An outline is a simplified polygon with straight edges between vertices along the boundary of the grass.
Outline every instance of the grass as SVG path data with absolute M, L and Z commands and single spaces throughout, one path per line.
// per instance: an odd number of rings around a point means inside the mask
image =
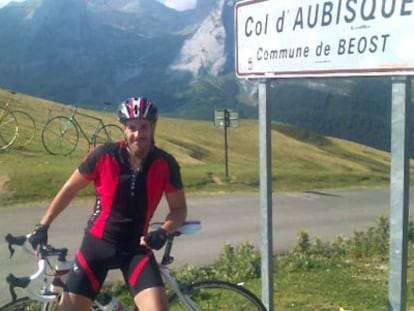
M 326 137 L 282 123 L 272 123 L 272 175 L 274 191 L 295 191 L 328 188 L 348 188 L 381 187 L 389 184 L 390 159 L 389 154 L 366 146 L 330 137 Z M 173 119 L 161 116 L 157 128 L 156 141 L 158 146 L 164 148 L 175 156 L 181 165 L 186 192 L 250 192 L 259 190 L 259 156 L 258 125 L 256 120 L 241 120 L 240 128 L 229 128 L 228 133 L 228 162 L 229 180 L 225 175 L 224 148 L 224 129 L 213 127 L 213 122 Z M 41 129 L 49 117 L 59 115 L 69 115 L 73 107 L 16 93 L 13 98 L 12 109 L 23 109 L 36 120 L 37 130 L 33 143 L 25 147 L 15 147 L 0 154 L 0 198 L 2 205 L 47 200 L 53 197 L 65 180 L 78 165 L 88 150 L 88 144 L 81 136 L 81 146 L 69 157 L 53 156 L 46 153 L 41 142 Z M 101 113 L 97 111 L 79 110 L 89 114 L 102 117 L 106 123 L 117 123 L 114 112 L 117 107 L 111 107 L 112 112 Z M 79 120 L 88 133 L 92 133 L 97 121 L 80 116 Z M 0 89 L 0 103 L 7 101 L 8 93 Z M 80 195 L 87 196 L 93 195 L 92 189 L 87 189 Z
M 361 262 L 348 263 L 340 260 L 335 261 L 331 260 L 329 264 L 325 267 L 308 271 L 293 271 L 278 269 L 275 286 L 276 290 L 275 304 L 278 310 L 290 310 L 311 311 L 315 310 L 324 311 L 333 310 L 338 311 L 341 307 L 346 310 L 358 310 L 371 311 L 388 310 L 387 297 L 387 273 L 375 267 L 374 260 L 370 260 L 369 264 Z

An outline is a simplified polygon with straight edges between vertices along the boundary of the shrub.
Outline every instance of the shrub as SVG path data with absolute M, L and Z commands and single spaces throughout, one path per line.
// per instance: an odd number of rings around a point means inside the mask
M 260 278 L 261 266 L 260 255 L 251 242 L 245 242 L 236 247 L 226 243 L 218 261 L 211 266 L 195 268 L 195 267 L 188 266 L 181 270 L 176 276 L 180 281 L 186 283 L 212 279 L 219 280 L 228 281 L 236 283 L 245 281 L 251 279 Z
M 329 253 L 330 255 L 329 247 L 323 244 L 321 240 L 317 238 L 314 243 L 311 243 L 311 239 L 308 233 L 300 231 L 297 236 L 297 244 L 289 255 L 285 258 L 284 263 L 288 265 L 292 270 L 309 269 L 319 267 L 323 267 L 327 268 L 331 265 L 328 259 L 330 258 Z
M 218 262 L 214 266 L 216 267 L 218 275 L 216 275 L 216 278 L 223 279 L 223 278 L 229 281 L 237 283 L 243 281 L 260 277 L 261 267 L 260 255 L 255 249 L 252 243 L 248 242 L 249 243 L 242 243 L 236 248 L 230 244 L 226 244 Z
M 341 259 L 358 259 L 369 258 L 374 256 L 383 261 L 387 260 L 389 255 L 389 239 L 390 231 L 388 218 L 384 216 L 378 217 L 376 226 L 369 227 L 366 231 L 354 231 L 351 237 L 348 239 L 339 236 L 329 245 L 324 245 L 318 238 L 311 244 L 311 239 L 308 233 L 301 231 L 297 235 L 297 243 L 293 250 L 282 262 L 286 263 L 290 268 L 295 270 L 300 269 L 308 269 L 321 267 L 325 267 L 330 259 L 336 258 Z M 410 242 L 414 242 L 414 224 L 410 220 L 408 236 Z

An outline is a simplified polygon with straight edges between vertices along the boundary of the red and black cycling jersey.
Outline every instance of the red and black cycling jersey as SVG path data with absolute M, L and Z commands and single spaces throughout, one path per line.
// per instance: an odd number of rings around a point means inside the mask
M 164 193 L 173 192 L 183 188 L 179 165 L 173 156 L 161 149 L 154 146 L 142 164 L 140 169 L 136 172 L 131 168 L 126 143 L 122 140 L 121 142 L 102 145 L 93 150 L 83 161 L 79 167 L 79 171 L 86 179 L 94 182 L 96 191 L 96 200 L 93 213 L 89 219 L 86 230 L 97 238 L 127 246 L 133 244 L 139 243 L 139 238 L 147 231 L 149 222 L 153 215 Z

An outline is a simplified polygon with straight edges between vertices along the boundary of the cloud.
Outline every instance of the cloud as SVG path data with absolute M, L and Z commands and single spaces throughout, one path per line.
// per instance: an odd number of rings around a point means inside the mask
M 0 0 L 0 8 L 1 8 L 7 5 L 8 3 L 13 2 L 22 2 L 26 0 Z
M 8 4 L 9 1 L 10 3 L 10 0 L 0 0 L 0 8 L 6 6 L 4 5 Z
M 195 8 L 197 4 L 197 0 L 156 0 L 159 2 L 170 8 L 174 9 L 178 11 L 183 11 Z M 16 2 L 22 2 L 26 0 L 0 0 L 0 8 L 4 7 L 4 6 L 13 1 Z
M 178 11 L 183 11 L 195 8 L 197 4 L 197 0 L 156 0 L 168 7 L 174 9 Z

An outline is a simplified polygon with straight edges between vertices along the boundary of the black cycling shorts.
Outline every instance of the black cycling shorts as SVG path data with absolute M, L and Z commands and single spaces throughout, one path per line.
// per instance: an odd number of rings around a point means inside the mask
M 121 269 L 125 281 L 133 297 L 141 291 L 148 288 L 164 286 L 158 265 L 152 251 L 138 244 L 132 248 L 120 247 L 97 238 L 87 233 L 86 233 L 83 239 L 82 244 L 76 256 L 74 264 L 68 276 L 64 291 L 86 296 L 94 301 L 107 275 L 109 269 Z

